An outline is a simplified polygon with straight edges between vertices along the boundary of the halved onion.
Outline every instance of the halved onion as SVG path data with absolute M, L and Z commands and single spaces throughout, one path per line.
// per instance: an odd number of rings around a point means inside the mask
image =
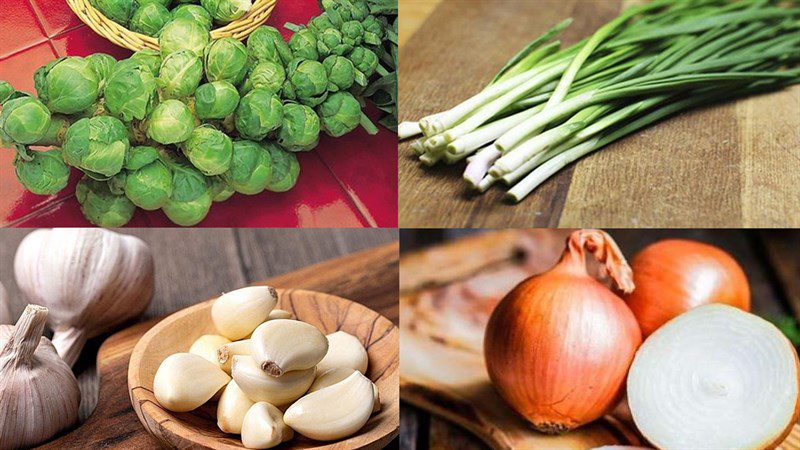
M 668 322 L 649 337 L 637 352 L 627 380 L 628 401 L 636 426 L 653 445 L 661 449 L 714 448 L 766 449 L 778 445 L 787 435 L 798 418 L 799 400 L 798 358 L 795 349 L 776 327 L 765 320 L 731 306 L 714 304 L 695 308 Z

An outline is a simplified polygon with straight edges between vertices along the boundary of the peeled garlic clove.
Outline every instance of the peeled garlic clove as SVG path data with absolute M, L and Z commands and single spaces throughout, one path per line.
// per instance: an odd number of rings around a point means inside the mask
M 333 368 L 337 368 L 344 367 L 356 370 L 364 374 L 368 365 L 368 356 L 366 350 L 358 339 L 354 336 L 342 331 L 338 331 L 326 336 L 329 345 L 328 350 L 325 356 L 317 365 L 318 371 L 323 372 Z
M 276 305 L 278 298 L 275 288 L 267 286 L 252 286 L 235 290 L 222 295 L 214 301 L 211 311 L 212 320 L 218 332 L 232 341 L 243 339 L 252 333 L 255 328 L 267 319 L 269 314 Z
M 154 394 L 160 405 L 168 410 L 176 412 L 184 412 L 193 410 L 207 402 L 224 386 L 232 379 L 215 364 L 197 355 L 189 353 L 178 353 L 169 356 L 161 363 L 155 375 L 154 382 Z
M 241 434 L 243 421 L 246 414 L 254 402 L 249 399 L 239 387 L 234 380 L 231 380 L 223 391 L 218 404 L 217 411 L 217 424 L 219 429 L 226 433 L 237 434 Z
M 261 368 L 271 376 L 278 377 L 287 372 L 312 368 L 323 359 L 328 350 L 328 339 L 314 326 L 301 321 L 282 319 L 277 319 L 265 322 L 256 328 L 251 338 L 251 349 L 253 357 L 258 363 Z
M 329 369 L 323 373 L 319 373 L 308 390 L 308 394 L 322 389 L 331 386 L 344 380 L 357 371 L 353 369 L 343 367 L 341 368 L 337 368 Z M 379 411 L 381 407 L 379 392 L 377 387 L 373 382 L 373 413 Z
M 273 309 L 275 310 L 271 311 L 268 317 L 268 320 L 283 319 L 291 319 L 292 317 L 292 313 L 288 311 L 280 309 Z
M 287 425 L 297 432 L 311 439 L 326 441 L 340 439 L 353 434 L 364 426 L 372 413 L 374 403 L 372 382 L 359 372 L 354 372 L 344 380 L 333 385 L 311 393 L 299 399 L 288 408 L 284 415 L 284 420 Z
M 267 402 L 277 406 L 284 406 L 304 395 L 314 380 L 316 371 L 314 367 L 304 370 L 286 372 L 280 377 L 270 376 L 260 369 L 258 365 L 251 356 L 233 356 L 232 375 L 237 384 L 250 399 L 257 402 Z
M 200 356 L 213 363 L 217 364 L 217 350 L 223 345 L 231 343 L 231 341 L 223 336 L 219 335 L 202 335 L 192 345 L 189 350 L 189 353 Z
M 233 342 L 223 345 L 217 349 L 217 362 L 222 369 L 227 373 L 230 374 L 233 357 L 237 355 L 251 355 L 250 344 L 250 339 Z
M 274 447 L 283 442 L 290 440 L 294 435 L 293 430 L 286 425 L 283 419 L 283 413 L 276 407 L 266 402 L 257 402 L 246 413 L 241 430 L 241 437 L 243 445 L 247 448 L 254 449 L 266 449 Z

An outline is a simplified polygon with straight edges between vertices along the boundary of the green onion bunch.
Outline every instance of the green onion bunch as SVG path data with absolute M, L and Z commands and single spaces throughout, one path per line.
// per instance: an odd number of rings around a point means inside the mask
M 778 89 L 800 82 L 800 4 L 773 0 L 654 0 L 645 5 L 632 7 L 579 43 L 563 49 L 555 37 L 570 24 L 570 19 L 558 24 L 515 55 L 480 93 L 448 110 L 411 122 L 400 123 L 400 139 L 423 135 L 410 146 L 424 164 L 468 162 L 463 179 L 480 193 L 501 182 L 509 186 L 507 198 L 517 203 L 569 163 L 668 116 L 701 105 Z

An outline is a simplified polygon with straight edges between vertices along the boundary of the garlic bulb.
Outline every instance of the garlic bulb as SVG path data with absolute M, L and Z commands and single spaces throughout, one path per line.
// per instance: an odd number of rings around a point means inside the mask
M 28 448 L 43 443 L 77 422 L 80 399 L 80 393 L 76 379 L 71 370 L 59 356 L 50 341 L 42 336 L 48 310 L 42 306 L 28 305 L 15 326 L 0 325 L 0 449 Z
M 293 430 L 286 425 L 284 421 L 282 412 L 274 406 L 266 402 L 260 402 L 254 404 L 247 412 L 244 418 L 241 433 L 242 443 L 246 448 L 255 449 L 266 449 L 274 447 L 283 442 L 290 440 L 294 435 Z
M 245 394 L 239 387 L 234 380 L 231 380 L 223 391 L 218 404 L 217 411 L 217 423 L 220 430 L 227 433 L 236 434 L 241 434 L 242 430 L 242 426 L 245 415 L 254 403 Z
M 333 385 L 348 378 L 353 373 L 357 371 L 353 369 L 344 367 L 340 368 L 333 368 L 318 374 L 316 378 L 308 390 L 308 394 Z M 379 392 L 377 387 L 373 382 L 373 413 L 379 411 L 381 407 Z
M 266 320 L 278 301 L 277 291 L 273 287 L 265 286 L 252 286 L 235 290 L 222 295 L 214 301 L 211 311 L 212 320 L 219 333 L 232 341 L 243 339 L 252 333 L 254 329 Z
M 308 394 L 298 400 L 287 409 L 284 415 L 284 420 L 287 425 L 297 432 L 311 439 L 326 441 L 339 439 L 352 435 L 364 426 L 368 420 L 373 410 L 373 388 L 370 380 L 355 370 L 351 375 L 341 382 Z
M 277 319 L 265 322 L 256 328 L 251 337 L 251 350 L 253 357 L 262 369 L 270 375 L 277 377 L 289 371 L 303 370 L 311 368 L 321 361 L 328 351 L 328 340 L 315 326 L 300 321 L 284 319 Z
M 317 370 L 313 367 L 309 369 L 287 372 L 280 377 L 272 377 L 263 372 L 251 356 L 237 356 L 233 356 L 232 375 L 237 384 L 248 397 L 254 401 L 267 402 L 277 406 L 283 406 L 303 396 L 313 382 Z
M 184 412 L 194 410 L 208 401 L 222 388 L 227 385 L 231 378 L 215 364 L 198 355 L 187 353 L 178 353 L 169 356 L 161 363 L 154 377 L 153 390 L 156 398 L 161 406 L 171 411 L 178 412 Z
M 215 364 L 217 364 L 217 350 L 224 345 L 231 343 L 231 341 L 223 336 L 219 335 L 202 335 L 193 343 L 188 352 L 202 357 Z
M 267 320 L 284 319 L 291 319 L 292 317 L 292 313 L 288 311 L 280 309 L 274 309 L 269 313 L 268 318 Z
M 338 331 L 326 336 L 328 343 L 328 350 L 324 358 L 317 365 L 318 372 L 324 372 L 330 369 L 344 367 L 356 370 L 364 374 L 368 365 L 368 356 L 366 350 L 358 339 L 354 336 L 342 331 Z
M 31 303 L 41 304 L 49 308 L 48 324 L 54 332 L 53 343 L 61 357 L 72 367 L 87 339 L 104 333 L 141 314 L 149 304 L 153 292 L 154 270 L 151 252 L 148 246 L 138 238 L 102 229 L 69 229 L 36 230 L 24 238 L 17 251 L 14 264 L 15 276 L 20 289 Z
M 13 324 L 13 314 L 9 298 L 7 292 L 1 282 L 0 285 L 0 324 Z
M 237 355 L 251 355 L 250 344 L 250 339 L 233 342 L 223 345 L 217 349 L 217 361 L 219 365 L 226 373 L 230 374 L 233 357 Z

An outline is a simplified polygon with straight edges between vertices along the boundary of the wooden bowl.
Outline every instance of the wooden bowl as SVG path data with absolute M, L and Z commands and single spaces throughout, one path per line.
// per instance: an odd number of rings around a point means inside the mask
M 367 374 L 379 389 L 382 407 L 357 434 L 337 442 L 321 442 L 311 440 L 296 434 L 294 439 L 281 445 L 280 449 L 371 449 L 384 447 L 397 435 L 399 427 L 399 332 L 391 321 L 365 306 L 336 296 L 304 290 L 279 290 L 278 308 L 290 311 L 294 317 L 317 327 L 326 334 L 341 330 L 356 336 L 368 350 L 369 362 Z M 197 410 L 186 413 L 175 413 L 162 408 L 155 399 L 153 392 L 154 375 L 162 360 L 173 353 L 187 352 L 192 342 L 202 335 L 215 333 L 210 314 L 213 299 L 177 312 L 165 318 L 143 336 L 133 350 L 128 369 L 128 388 L 133 407 L 148 432 L 166 446 L 176 448 L 244 449 L 238 436 L 223 433 L 216 426 L 216 402 L 212 401 Z

